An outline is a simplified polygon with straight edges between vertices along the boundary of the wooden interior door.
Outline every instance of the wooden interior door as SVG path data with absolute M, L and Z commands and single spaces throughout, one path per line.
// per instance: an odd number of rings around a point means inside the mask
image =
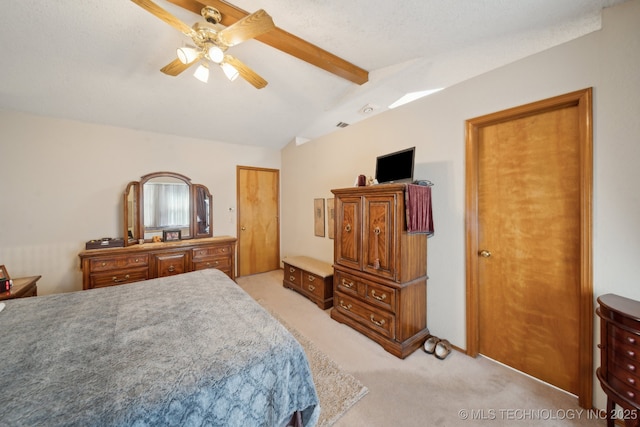
M 242 276 L 280 269 L 279 240 L 279 170 L 237 166 L 237 216 L 238 232 L 237 250 L 238 276 Z
M 467 123 L 467 176 L 468 352 L 475 356 L 477 352 L 579 396 L 581 406 L 591 407 L 593 316 L 591 265 L 591 196 L 592 188 L 591 119 L 591 90 L 588 89 L 472 120 Z

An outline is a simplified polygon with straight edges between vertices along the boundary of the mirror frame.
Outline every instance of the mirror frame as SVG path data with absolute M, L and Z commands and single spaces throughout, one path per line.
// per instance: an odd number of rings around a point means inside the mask
M 213 203 L 212 196 L 207 187 L 201 184 L 192 184 L 190 178 L 178 173 L 164 171 L 147 174 L 141 177 L 140 181 L 133 181 L 128 184 L 124 193 L 123 201 L 124 205 L 124 214 L 123 218 L 124 224 L 124 238 L 125 246 L 139 243 L 140 239 L 144 239 L 144 183 L 154 178 L 163 177 L 170 177 L 178 179 L 185 182 L 189 186 L 190 196 L 190 213 L 189 236 L 184 237 L 184 240 L 211 237 L 213 236 Z M 208 231 L 200 229 L 198 225 L 198 201 L 208 202 L 208 214 L 205 219 L 205 223 L 208 222 Z M 129 195 L 132 194 L 135 206 L 129 207 Z M 129 230 L 133 231 L 129 237 Z

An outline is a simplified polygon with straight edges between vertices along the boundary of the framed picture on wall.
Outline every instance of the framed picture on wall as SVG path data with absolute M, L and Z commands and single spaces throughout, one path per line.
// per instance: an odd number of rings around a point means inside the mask
M 325 203 L 324 198 L 315 198 L 314 201 L 314 230 L 315 236 L 321 237 L 325 237 L 325 212 L 324 214 L 325 207 Z
M 332 239 L 334 238 L 334 226 L 335 218 L 334 220 L 335 213 L 334 202 L 334 198 L 329 198 L 331 199 L 327 199 L 327 223 L 328 233 L 327 233 L 329 238 Z

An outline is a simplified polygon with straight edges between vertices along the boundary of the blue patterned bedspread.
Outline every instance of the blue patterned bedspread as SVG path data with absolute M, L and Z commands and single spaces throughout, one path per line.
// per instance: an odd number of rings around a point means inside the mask
M 171 277 L 100 289 L 6 301 L 6 307 L 0 314 L 0 418 L 2 425 L 17 426 L 285 426 L 294 411 L 301 411 L 305 427 L 316 425 L 320 409 L 309 365 L 302 347 L 284 327 L 220 270 L 203 270 Z

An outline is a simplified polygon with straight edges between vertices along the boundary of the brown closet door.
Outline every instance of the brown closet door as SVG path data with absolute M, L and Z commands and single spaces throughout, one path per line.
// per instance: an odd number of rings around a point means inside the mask
M 593 313 L 591 273 L 591 186 L 592 166 L 591 143 L 591 90 L 584 90 L 468 121 L 467 155 L 469 159 L 467 188 L 468 221 L 467 226 L 469 354 L 479 353 L 579 396 L 581 405 L 591 406 Z
M 238 276 L 242 276 L 280 269 L 279 242 L 279 170 L 237 166 L 237 188 L 238 206 L 237 210 L 238 224 L 238 235 L 237 250 Z

